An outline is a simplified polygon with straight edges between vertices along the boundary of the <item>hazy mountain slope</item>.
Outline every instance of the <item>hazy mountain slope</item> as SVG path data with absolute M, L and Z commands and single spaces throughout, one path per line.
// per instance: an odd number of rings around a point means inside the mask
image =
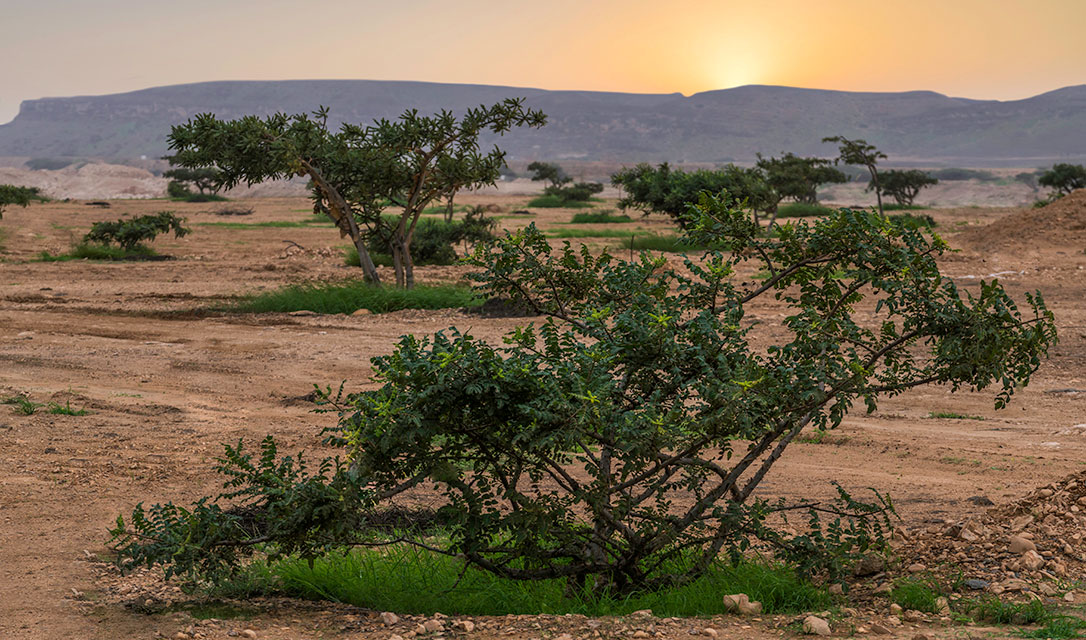
M 1070 87 L 1024 100 L 1005 102 L 952 98 L 932 92 L 867 93 L 756 86 L 700 93 L 690 96 L 542 90 L 506 87 L 382 81 L 279 81 L 275 82 L 216 82 L 162 87 L 121 94 L 25 101 L 16 119 L 0 128 L 0 156 L 59 156 L 125 158 L 163 155 L 169 127 L 208 110 L 226 118 L 283 111 L 290 113 L 310 111 L 320 105 L 330 106 L 336 121 L 367 122 L 375 118 L 394 117 L 409 107 L 428 113 L 443 108 L 458 110 L 512 96 L 526 97 L 529 105 L 547 112 L 551 124 L 539 131 L 513 131 L 500 142 L 513 159 L 543 158 L 554 159 L 715 162 L 752 160 L 756 152 L 774 154 L 785 150 L 829 156 L 834 149 L 819 142 L 823 136 L 841 134 L 866 138 L 896 159 L 942 161 L 973 165 L 1030 164 L 1062 158 L 1086 158 L 1086 86 Z

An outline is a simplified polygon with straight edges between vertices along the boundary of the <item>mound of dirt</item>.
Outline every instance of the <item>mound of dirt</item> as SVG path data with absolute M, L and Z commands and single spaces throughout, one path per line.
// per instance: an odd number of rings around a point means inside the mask
M 1086 246 L 1086 189 L 1080 189 L 1041 208 L 1028 209 L 1007 216 L 985 227 L 966 231 L 957 236 L 957 243 L 981 251 L 1014 251 L 1036 246 Z
M 979 518 L 930 527 L 908 535 L 908 546 L 914 561 L 933 567 L 956 565 L 966 570 L 965 578 L 975 581 L 973 588 L 984 588 L 994 593 L 1022 591 L 1051 596 L 1060 595 L 1055 584 L 1079 579 L 1086 568 L 1086 470 L 1034 490 L 1018 501 L 992 508 Z

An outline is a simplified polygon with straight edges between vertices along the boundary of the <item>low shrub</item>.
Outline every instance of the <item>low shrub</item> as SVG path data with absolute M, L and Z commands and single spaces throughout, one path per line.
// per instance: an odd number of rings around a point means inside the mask
M 894 586 L 890 594 L 891 600 L 905 609 L 910 609 L 930 613 L 937 613 L 938 609 L 937 599 L 940 595 L 940 590 L 937 584 L 930 580 L 910 577 L 899 580 Z
M 593 201 L 567 201 L 558 196 L 549 194 L 545 194 L 534 198 L 527 203 L 526 207 L 539 208 L 568 208 L 573 209 L 586 208 L 590 208 L 594 206 Z
M 580 213 L 574 214 L 570 222 L 572 224 L 599 224 L 604 223 L 608 224 L 615 223 L 628 223 L 633 221 L 630 216 L 622 214 L 615 214 L 610 210 L 604 211 L 588 213 Z
M 468 287 L 451 285 L 429 286 L 419 286 L 409 290 L 388 287 L 378 288 L 361 281 L 349 281 L 337 283 L 320 283 L 291 285 L 277 290 L 250 296 L 228 310 L 250 313 L 308 311 L 324 314 L 349 314 L 360 309 L 366 309 L 374 313 L 382 313 L 406 309 L 433 309 L 470 307 L 483 303 Z
M 909 230 L 917 230 L 923 228 L 930 229 L 938 225 L 931 215 L 916 215 L 908 213 L 903 214 L 893 214 L 888 216 L 889 220 Z
M 125 251 L 131 251 L 145 241 L 152 241 L 160 234 L 171 232 L 178 238 L 187 235 L 191 230 L 183 226 L 185 220 L 168 211 L 164 211 L 156 214 L 127 219 L 94 223 L 90 231 L 84 237 L 84 243 L 95 243 L 105 246 L 116 244 Z
M 799 203 L 790 203 L 792 204 L 783 205 L 778 208 L 777 213 L 777 218 L 787 218 L 804 217 L 825 216 L 833 213 L 834 209 L 817 204 Z
M 908 204 L 890 203 L 884 203 L 883 208 L 884 211 L 902 211 L 925 210 L 931 208 L 923 205 Z
M 555 227 L 546 232 L 547 237 L 564 239 L 585 238 L 630 238 L 638 232 L 622 229 L 592 229 Z
M 62 262 L 76 260 L 131 261 L 169 259 L 159 254 L 151 248 L 141 244 L 126 249 L 96 244 L 81 243 L 72 247 L 66 254 L 54 254 L 44 251 L 38 254 L 37 261 L 44 262 Z

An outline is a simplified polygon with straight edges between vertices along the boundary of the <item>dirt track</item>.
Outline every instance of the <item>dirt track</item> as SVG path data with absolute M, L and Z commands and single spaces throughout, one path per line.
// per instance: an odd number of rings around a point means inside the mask
M 0 638 L 152 638 L 159 632 L 170 638 L 193 623 L 184 614 L 149 616 L 121 606 L 95 604 L 95 594 L 103 588 L 91 556 L 103 552 L 107 526 L 137 501 L 190 500 L 218 489 L 209 464 L 223 443 L 275 434 L 287 449 L 314 448 L 319 430 L 334 418 L 310 413 L 307 404 L 293 400 L 320 384 L 367 384 L 370 356 L 389 352 L 395 338 L 405 332 L 428 333 L 459 324 L 481 338 L 496 339 L 521 321 L 474 317 L 455 311 L 411 311 L 363 317 L 203 316 L 183 312 L 247 292 L 302 280 L 351 276 L 335 248 L 344 244 L 329 227 L 226 229 L 197 223 L 304 219 L 308 203 L 299 199 L 246 200 L 257 212 L 241 219 L 208 214 L 216 205 L 186 205 L 149 201 L 115 202 L 108 211 L 70 202 L 6 210 L 0 228 L 6 231 L 0 277 L 0 397 L 27 392 L 33 400 L 88 408 L 89 416 L 18 415 L 8 406 L 0 406 Z M 1086 437 L 1066 431 L 1086 419 L 1086 244 L 1073 237 L 1046 245 L 1002 250 L 991 239 L 948 257 L 942 269 L 967 289 L 996 272 L 1018 299 L 1026 290 L 1041 289 L 1055 314 L 1062 339 L 1031 385 L 1002 412 L 992 410 L 993 394 L 950 394 L 943 388 L 923 389 L 883 403 L 875 415 L 854 414 L 821 444 L 794 444 L 764 483 L 765 494 L 791 496 L 828 493 L 831 478 L 853 488 L 875 487 L 892 495 L 907 525 L 939 521 L 982 509 L 965 500 L 981 494 L 1000 504 L 1086 465 Z M 182 239 L 161 239 L 154 246 L 177 260 L 143 263 L 27 262 L 41 250 L 62 251 L 94 221 L 168 209 L 187 215 L 196 232 Z M 276 614 L 202 630 L 215 639 L 247 626 L 267 637 L 389 637 L 362 612 L 351 624 L 309 605 L 287 605 Z M 941 232 L 955 245 L 955 234 L 1016 213 L 1015 209 L 935 210 Z M 451 280 L 463 275 L 460 267 L 421 268 L 421 280 Z M 473 199 L 518 209 L 524 198 L 489 196 Z M 569 211 L 549 211 L 532 219 L 543 225 L 568 220 Z M 778 636 L 773 629 L 744 630 L 734 625 L 729 637 Z M 928 414 L 942 411 L 979 416 L 984 420 L 936 419 Z M 766 305 L 751 311 L 771 323 L 782 310 Z M 308 249 L 292 253 L 284 239 Z

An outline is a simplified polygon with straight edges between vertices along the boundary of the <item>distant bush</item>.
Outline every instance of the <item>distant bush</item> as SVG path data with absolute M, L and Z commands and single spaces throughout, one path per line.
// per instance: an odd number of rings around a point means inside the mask
M 812 217 L 817 216 L 824 216 L 833 213 L 834 209 L 820 205 L 803 203 L 792 203 L 794 204 L 783 205 L 778 208 L 777 215 L 778 218 Z
M 929 215 L 916 215 L 908 213 L 889 215 L 888 219 L 892 222 L 910 230 L 915 230 L 923 228 L 934 228 L 937 224 L 933 217 Z
M 151 248 L 144 245 L 139 245 L 127 250 L 116 247 L 98 244 L 82 243 L 72 247 L 67 253 L 55 254 L 45 251 L 38 254 L 37 261 L 46 262 L 63 262 L 77 260 L 127 261 L 166 259 Z
M 483 303 L 469 287 L 448 285 L 436 286 L 417 286 L 412 289 L 378 288 L 361 281 L 349 281 L 337 283 L 300 284 L 253 296 L 237 304 L 232 310 L 246 312 L 275 312 L 310 311 L 322 314 L 349 314 L 360 309 L 366 309 L 374 313 L 382 313 L 406 309 L 433 309 L 469 307 Z
M 976 180 L 984 182 L 990 182 L 999 180 L 999 177 L 989 171 L 961 168 L 946 168 L 942 169 L 933 170 L 926 172 L 932 177 L 944 181 L 961 181 Z
M 627 215 L 615 214 L 611 211 L 600 211 L 602 212 L 582 213 L 574 214 L 571 220 L 571 224 L 625 223 L 628 223 L 632 221 L 631 217 Z
M 228 205 L 219 208 L 212 212 L 216 215 L 223 216 L 246 216 L 254 214 L 254 208 L 240 205 Z
M 931 208 L 923 205 L 907 204 L 890 203 L 888 204 L 884 204 L 884 211 L 903 211 L 926 210 Z
M 44 202 L 49 200 L 47 197 L 41 194 L 39 189 L 35 187 L 27 187 L 4 184 L 0 184 L 0 220 L 3 216 L 3 211 L 6 206 L 13 205 L 24 207 L 24 208 L 34 201 Z
M 589 208 L 593 206 L 592 202 L 570 201 L 563 200 L 561 197 L 551 194 L 546 194 L 532 199 L 527 204 L 528 207 L 535 208 Z
M 494 239 L 493 231 L 497 223 L 493 218 L 486 217 L 481 208 L 471 210 L 462 219 L 450 222 L 429 218 L 420 218 L 416 226 L 412 244 L 412 258 L 415 266 L 439 265 L 452 265 L 459 259 L 454 246 L 461 243 L 474 244 Z M 391 254 L 384 240 L 372 235 L 367 246 L 375 265 L 392 266 Z M 345 251 L 345 262 L 351 266 L 359 266 L 357 248 L 351 247 Z
M 1059 196 L 1066 195 L 1075 190 L 1086 188 L 1086 166 L 1066 163 L 1057 163 L 1049 170 L 1043 173 L 1038 179 L 1039 184 L 1053 189 L 1053 195 Z
M 183 226 L 185 220 L 168 211 L 164 211 L 157 214 L 141 216 L 136 218 L 97 222 L 84 237 L 84 243 L 95 243 L 106 246 L 115 244 L 125 251 L 132 251 L 143 242 L 154 240 L 159 234 L 173 232 L 178 239 L 188 234 L 191 230 Z
M 32 158 L 24 163 L 27 168 L 33 170 L 57 170 L 62 169 L 74 163 L 75 159 L 41 157 L 43 158 Z

